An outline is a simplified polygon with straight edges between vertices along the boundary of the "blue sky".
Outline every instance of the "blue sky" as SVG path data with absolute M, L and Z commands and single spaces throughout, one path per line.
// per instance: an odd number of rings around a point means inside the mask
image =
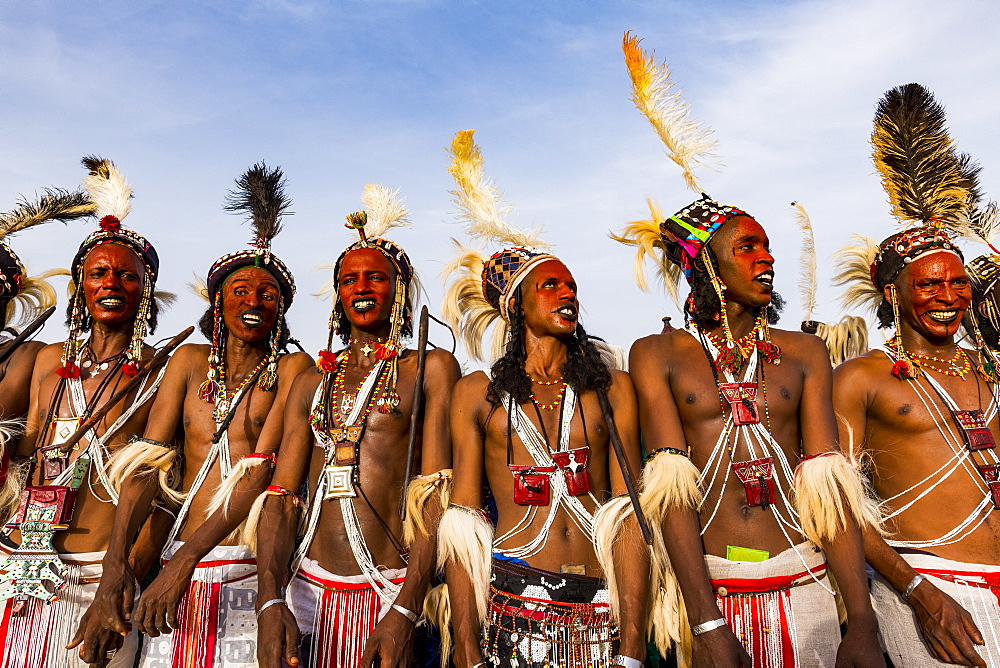
M 800 318 L 796 290 L 799 240 L 789 203 L 796 199 L 809 210 L 816 228 L 822 285 L 829 279 L 829 256 L 855 232 L 885 237 L 893 228 L 867 145 L 874 105 L 886 89 L 915 80 L 931 88 L 946 107 L 953 136 L 984 165 L 983 190 L 1000 196 L 996 27 L 1000 6 L 986 0 L 883 2 L 515 2 L 373 1 L 345 3 L 269 0 L 245 2 L 7 1 L 0 4 L 0 208 L 43 186 L 75 187 L 84 173 L 78 159 L 91 152 L 114 160 L 134 186 L 133 212 L 125 222 L 154 241 L 163 264 L 160 287 L 181 294 L 181 301 L 160 321 L 163 336 L 196 321 L 204 306 L 185 286 L 221 255 L 249 242 L 249 230 L 221 208 L 225 192 L 241 172 L 258 159 L 284 168 L 294 206 L 274 249 L 294 270 L 300 291 L 290 315 L 293 333 L 314 353 L 325 341 L 328 304 L 312 297 L 328 276 L 311 268 L 334 259 L 350 240 L 342 216 L 357 209 L 365 182 L 382 182 L 405 195 L 415 227 L 394 234 L 415 260 L 435 309 L 443 292 L 439 274 L 456 236 L 445 148 L 456 131 L 474 127 L 489 172 L 514 206 L 514 224 L 538 226 L 577 277 L 587 330 L 622 346 L 659 328 L 661 315 L 678 315 L 661 290 L 642 294 L 632 281 L 630 250 L 607 239 L 607 231 L 643 213 L 647 194 L 671 212 L 693 200 L 646 122 L 632 106 L 619 41 L 631 29 L 669 63 L 696 116 L 715 130 L 725 167 L 700 179 L 712 196 L 752 212 L 769 232 L 776 253 L 777 287 L 790 301 L 781 325 L 796 329 Z M 29 230 L 12 241 L 32 272 L 65 265 L 91 226 L 71 223 Z M 822 288 L 819 318 L 834 319 L 840 314 L 832 289 Z M 43 336 L 52 341 L 64 333 L 50 325 Z

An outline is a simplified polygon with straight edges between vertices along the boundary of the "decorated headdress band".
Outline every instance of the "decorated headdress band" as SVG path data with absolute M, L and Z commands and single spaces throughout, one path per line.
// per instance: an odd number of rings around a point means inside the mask
M 718 166 L 717 142 L 711 138 L 712 132 L 692 119 L 689 107 L 680 91 L 676 90 L 666 63 L 658 64 L 653 55 L 641 49 L 641 39 L 626 32 L 623 38 L 622 47 L 632 86 L 631 100 L 653 127 L 666 149 L 666 154 L 681 170 L 686 186 L 701 197 L 664 220 L 656 206 L 650 203 L 652 219 L 629 223 L 620 235 L 611 235 L 616 241 L 637 247 L 635 270 L 637 282 L 642 289 L 647 289 L 643 266 L 647 257 L 657 261 L 658 271 L 675 303 L 679 303 L 677 285 L 681 272 L 690 280 L 696 260 L 715 234 L 728 221 L 738 216 L 751 217 L 737 207 L 720 204 L 704 193 L 695 176 L 697 168 Z M 715 273 L 711 262 L 704 262 L 722 306 L 721 318 L 725 337 L 725 347 L 731 350 L 734 346 L 725 310 L 725 287 Z M 657 249 L 663 254 L 657 259 Z
M 145 273 L 141 299 L 129 347 L 124 353 L 122 373 L 131 376 L 137 373 L 147 329 L 147 321 L 154 298 L 155 282 L 158 275 L 159 263 L 158 255 L 150 242 L 136 232 L 122 227 L 122 222 L 131 210 L 132 189 L 111 161 L 89 155 L 81 160 L 88 173 L 83 180 L 83 184 L 95 209 L 95 214 L 99 220 L 99 229 L 88 236 L 80 246 L 72 262 L 73 293 L 71 300 L 69 331 L 61 360 L 63 365 L 56 372 L 63 378 L 79 378 L 78 356 L 83 345 L 82 336 L 86 307 L 83 285 L 83 267 L 87 257 L 95 248 L 108 243 L 123 245 L 136 253 L 144 265 Z
M 0 241 L 0 298 L 9 299 L 4 316 L 4 323 L 9 327 L 19 327 L 30 323 L 43 311 L 56 303 L 56 294 L 47 279 L 66 270 L 56 270 L 33 277 L 29 276 L 18 256 L 4 241 Z M 55 189 L 49 189 L 34 201 L 23 200 L 11 211 L 0 215 L 0 239 L 6 240 L 15 233 L 51 220 L 67 221 L 94 214 L 94 206 L 83 192 L 71 192 Z
M 844 298 L 845 306 L 863 304 L 877 309 L 882 303 L 886 286 L 891 290 L 891 303 L 898 332 L 899 314 L 893 283 L 907 264 L 932 253 L 949 252 L 962 259 L 962 253 L 956 242 L 958 235 L 975 237 L 976 222 L 970 222 L 973 211 L 978 207 L 978 165 L 958 152 L 946 128 L 944 110 L 924 86 L 912 83 L 889 90 L 878 103 L 872 137 L 873 159 L 889 199 L 891 213 L 903 229 L 878 244 L 866 237 L 839 254 L 845 265 L 835 282 L 846 287 Z M 900 354 L 892 372 L 903 379 L 912 373 L 912 364 L 900 343 L 896 348 Z M 981 352 L 986 350 L 971 310 L 973 337 Z M 987 351 L 984 366 L 994 369 L 995 362 Z
M 339 296 L 339 276 L 344 259 L 350 252 L 365 248 L 377 249 L 388 260 L 395 270 L 394 300 L 390 314 L 390 331 L 387 341 L 375 345 L 376 358 L 388 361 L 382 395 L 376 402 L 380 412 L 391 413 L 398 405 L 400 400 L 396 388 L 398 373 L 398 357 L 402 347 L 403 332 L 415 308 L 419 290 L 419 282 L 410 259 L 401 246 L 383 236 L 391 229 L 412 226 L 407 209 L 398 192 L 380 184 L 366 184 L 362 199 L 366 210 L 347 215 L 346 227 L 356 231 L 360 238 L 342 251 L 333 267 L 333 276 L 319 294 L 333 293 L 333 306 L 330 318 L 327 348 L 319 353 L 317 366 L 326 373 L 335 373 L 337 357 L 334 353 L 334 336 L 340 334 L 340 325 L 344 312 Z
M 291 273 L 286 266 L 271 250 L 272 241 L 282 228 L 282 219 L 290 205 L 284 191 L 286 183 L 280 168 L 270 169 L 262 162 L 254 165 L 236 180 L 236 188 L 227 194 L 225 209 L 229 212 L 246 215 L 254 230 L 254 237 L 249 248 L 223 255 L 210 268 L 206 284 L 206 291 L 212 307 L 213 321 L 208 377 L 201 387 L 198 395 L 207 402 L 217 404 L 217 408 L 226 408 L 217 399 L 225 394 L 226 379 L 225 358 L 226 335 L 223 314 L 221 289 L 227 277 L 245 267 L 257 267 L 266 271 L 278 282 L 280 293 L 277 316 L 271 335 L 270 348 L 263 371 L 257 380 L 257 388 L 267 391 L 273 388 L 277 380 L 277 360 L 283 334 L 284 316 L 295 295 L 295 284 Z M 221 410 L 217 411 L 217 422 L 226 419 Z
M 448 151 L 452 158 L 448 170 L 457 185 L 456 190 L 450 191 L 457 208 L 457 219 L 465 225 L 468 236 L 482 244 L 491 243 L 508 246 L 487 258 L 482 248 L 467 248 L 455 240 L 458 256 L 443 272 L 445 276 L 457 274 L 447 290 L 442 307 L 443 316 L 458 330 L 471 357 L 484 361 L 483 339 L 488 328 L 495 324 L 489 359 L 496 359 L 501 355 L 509 337 L 509 299 L 531 269 L 542 262 L 557 258 L 545 250 L 550 246 L 539 238 L 540 228 L 524 231 L 510 225 L 506 219 L 512 207 L 503 201 L 496 185 L 484 175 L 482 154 L 474 139 L 474 129 L 456 133 Z

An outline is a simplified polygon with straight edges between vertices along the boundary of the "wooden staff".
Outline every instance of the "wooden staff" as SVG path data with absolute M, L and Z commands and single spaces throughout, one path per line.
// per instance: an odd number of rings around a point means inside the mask
M 8 344 L 0 353 L 0 364 L 2 364 L 13 354 L 15 350 L 37 331 L 54 312 L 57 307 L 51 306 L 44 311 L 33 321 L 28 325 L 13 339 Z
M 414 393 L 410 419 L 410 426 L 400 514 L 402 520 L 406 520 L 407 490 L 411 477 L 414 458 L 418 419 L 423 401 L 423 382 L 425 369 L 426 351 L 428 340 L 429 312 L 425 304 L 421 310 L 419 322 L 416 377 L 414 389 Z
M 115 405 L 140 384 L 152 370 L 164 362 L 171 353 L 185 340 L 193 333 L 195 327 L 191 326 L 179 333 L 157 352 L 149 362 L 140 367 L 137 373 L 126 385 L 95 411 L 91 417 L 84 421 L 74 434 L 66 441 L 59 446 L 62 453 L 68 453 L 76 443 L 106 415 L 111 409 Z
M 653 537 L 641 507 L 634 479 L 628 464 L 623 446 L 615 423 L 610 404 L 605 390 L 597 389 L 597 395 L 602 412 L 608 426 L 611 443 L 621 469 L 628 493 L 634 509 L 635 515 L 644 539 L 647 545 L 652 545 Z

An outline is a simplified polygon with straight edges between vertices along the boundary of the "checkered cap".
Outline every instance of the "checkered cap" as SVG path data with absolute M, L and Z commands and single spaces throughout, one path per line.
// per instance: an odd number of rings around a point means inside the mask
M 556 258 L 552 255 L 527 246 L 514 246 L 494 253 L 484 264 L 482 275 L 484 294 L 492 306 L 498 310 L 506 317 L 506 302 L 512 292 L 531 268 L 540 262 Z M 493 286 L 499 292 L 495 304 L 486 289 L 487 285 Z
M 660 224 L 661 235 L 668 244 L 668 257 L 682 268 L 689 281 L 696 257 L 725 222 L 737 216 L 749 216 L 745 212 L 734 206 L 722 205 L 704 194 L 701 198 L 693 202 Z

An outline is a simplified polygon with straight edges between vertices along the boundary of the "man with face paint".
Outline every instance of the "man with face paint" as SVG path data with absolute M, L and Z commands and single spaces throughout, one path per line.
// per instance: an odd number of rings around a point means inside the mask
M 153 295 L 159 264 L 155 249 L 144 237 L 120 225 L 130 208 L 131 190 L 112 162 L 96 158 L 84 158 L 89 174 L 83 181 L 100 218 L 100 227 L 80 245 L 71 268 L 74 289 L 68 309 L 69 338 L 63 343 L 46 346 L 38 354 L 31 383 L 30 406 L 21 455 L 32 459 L 30 483 L 15 517 L 5 526 L 4 552 L 19 547 L 0 566 L 0 597 L 5 599 L 0 628 L 1 665 L 32 667 L 44 665 L 79 666 L 88 664 L 130 666 L 134 659 L 135 633 L 123 636 L 96 627 L 84 654 L 67 647 L 98 586 L 119 492 L 109 482 L 106 460 L 135 433 L 142 433 L 163 369 L 155 370 L 133 391 L 118 403 L 71 450 L 60 446 L 133 375 L 154 352 L 143 340 L 155 329 L 158 307 Z M 132 554 L 134 572 L 144 573 L 154 555 Z
M 254 507 L 259 516 L 258 560 L 260 571 L 258 658 L 261 666 L 301 665 L 321 668 L 413 665 L 413 639 L 434 565 L 434 539 L 441 501 L 450 492 L 451 466 L 447 416 L 451 389 L 460 373 L 453 355 L 439 348 L 426 353 L 422 390 L 423 406 L 414 406 L 417 352 L 403 347 L 402 338 L 411 334 L 413 301 L 419 291 L 411 262 L 401 247 L 382 236 L 389 227 L 406 224 L 406 210 L 392 190 L 368 184 L 364 197 L 367 211 L 348 216 L 349 225 L 362 236 L 339 255 L 329 289 L 335 292 L 328 347 L 320 352 L 316 370 L 305 370 L 295 381 L 287 403 L 281 448 L 272 482 Z M 401 519 L 408 437 L 414 412 L 418 448 L 414 465 L 422 474 L 410 486 L 405 527 Z M 305 484 L 308 490 L 304 537 L 297 548 L 294 541 L 302 504 L 298 494 Z M 335 334 L 346 347 L 334 352 Z M 414 501 L 415 488 L 422 489 L 421 502 Z
M 122 494 L 104 563 L 107 572 L 89 614 L 110 630 L 124 635 L 133 626 L 146 635 L 141 666 L 157 666 L 188 662 L 197 655 L 199 666 L 256 666 L 256 567 L 251 550 L 240 542 L 239 529 L 254 500 L 268 484 L 280 438 L 285 400 L 295 376 L 313 363 L 306 353 L 283 354 L 288 332 L 285 316 L 295 292 L 293 277 L 283 262 L 270 251 L 273 238 L 280 231 L 282 214 L 288 206 L 282 173 L 261 163 L 247 170 L 227 200 L 227 211 L 246 213 L 256 232 L 251 248 L 222 256 L 210 268 L 205 292 L 211 302 L 199 326 L 210 344 L 188 344 L 178 349 L 168 365 L 143 437 L 115 455 L 110 467 L 112 479 L 122 480 Z M 173 442 L 184 458 L 184 472 L 179 491 L 183 499 L 162 554 L 163 568 L 132 609 L 135 578 L 127 565 L 133 540 L 158 492 L 168 498 L 177 492 L 159 488 L 156 472 L 174 457 Z
M 972 282 L 974 301 L 974 315 L 986 345 L 996 352 L 1000 353 L 1000 289 L 1000 254 L 992 253 L 977 257 L 967 264 L 966 268 Z
M 890 90 L 879 104 L 873 137 L 875 162 L 887 190 L 895 219 L 923 223 L 897 233 L 877 245 L 870 238 L 842 254 L 841 284 L 850 284 L 845 302 L 875 306 L 880 327 L 896 329 L 884 346 L 839 366 L 834 375 L 834 403 L 841 420 L 841 438 L 872 463 L 867 467 L 876 491 L 883 500 L 889 533 L 885 540 L 870 532 L 865 537 L 866 560 L 877 571 L 871 591 L 887 653 L 895 665 L 1000 665 L 1000 487 L 997 451 L 997 361 L 980 334 L 972 306 L 973 292 L 952 228 L 976 191 L 976 167 L 960 157 L 944 127 L 944 112 L 926 89 L 913 83 Z M 964 318 L 974 350 L 962 348 L 956 339 Z M 935 152 L 913 161 L 919 147 L 935 146 Z
M 704 195 L 668 218 L 653 210 L 651 219 L 630 224 L 619 240 L 639 247 L 639 257 L 656 256 L 665 279 L 686 277 L 691 292 L 684 305 L 685 328 L 640 339 L 631 347 L 630 368 L 638 397 L 639 417 L 648 457 L 643 476 L 643 507 L 652 526 L 661 528 L 670 560 L 652 608 L 672 611 L 658 620 L 660 649 L 670 639 L 685 661 L 701 666 L 882 665 L 876 623 L 867 592 L 859 524 L 874 514 L 867 504 L 861 480 L 838 449 L 836 425 L 831 399 L 831 368 L 825 343 L 811 334 L 771 329 L 782 302 L 774 291 L 775 262 L 766 230 L 747 213 Z M 628 34 L 624 46 L 638 106 L 662 99 L 669 79 Z M 842 641 L 833 585 L 828 573 L 835 576 L 850 623 Z M 687 106 L 660 114 L 646 113 L 651 119 L 687 117 Z M 693 190 L 701 192 L 684 160 L 677 157 Z M 677 131 L 677 127 L 659 127 L 661 138 Z
M 482 176 L 481 157 L 470 130 L 458 133 L 450 146 L 460 217 L 474 222 L 469 231 L 510 246 L 487 257 L 466 248 L 449 269 L 457 274 L 445 300 L 445 313 L 459 328 L 470 355 L 482 360 L 485 329 L 495 322 L 491 368 L 465 376 L 454 388 L 451 419 L 455 464 L 455 489 L 440 527 L 439 563 L 446 566 L 457 666 L 640 666 L 645 654 L 648 553 L 633 519 L 601 521 L 602 517 L 622 518 L 630 507 L 622 471 L 611 449 L 609 415 L 602 410 L 600 394 L 606 397 L 632 471 L 638 471 L 639 451 L 635 396 L 627 373 L 611 370 L 579 322 L 577 283 L 569 269 L 556 256 L 533 247 L 541 243 L 490 216 L 475 217 L 486 208 L 499 212 L 495 193 Z M 497 512 L 494 529 L 482 509 L 484 484 L 490 488 Z M 594 536 L 602 524 L 613 534 L 600 557 Z

